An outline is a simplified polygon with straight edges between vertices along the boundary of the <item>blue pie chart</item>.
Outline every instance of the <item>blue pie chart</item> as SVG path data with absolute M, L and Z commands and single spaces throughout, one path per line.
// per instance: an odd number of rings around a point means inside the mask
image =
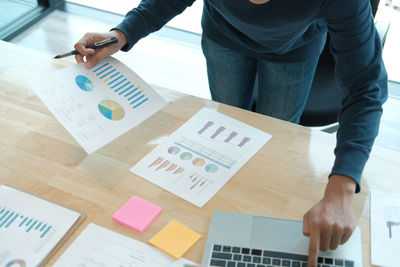
M 93 85 L 92 81 L 90 80 L 86 77 L 82 75 L 78 75 L 77 77 L 76 75 L 75 81 L 79 88 L 85 91 L 93 91 L 94 86 Z
M 213 173 L 217 171 L 218 170 L 218 166 L 217 166 L 214 164 L 209 164 L 205 166 L 205 170 L 210 173 Z

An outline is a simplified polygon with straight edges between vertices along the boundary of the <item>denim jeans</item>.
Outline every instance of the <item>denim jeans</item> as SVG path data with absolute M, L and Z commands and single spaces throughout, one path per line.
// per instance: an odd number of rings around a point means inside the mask
M 301 115 L 303 111 L 309 94 L 318 60 L 318 58 L 314 58 L 304 62 L 288 63 L 273 62 L 245 55 L 241 53 L 220 45 L 212 41 L 203 35 L 202 40 L 202 48 L 206 59 L 208 78 L 211 94 L 213 100 L 241 108 L 250 110 L 255 102 L 255 111 L 259 113 L 295 123 L 299 123 Z

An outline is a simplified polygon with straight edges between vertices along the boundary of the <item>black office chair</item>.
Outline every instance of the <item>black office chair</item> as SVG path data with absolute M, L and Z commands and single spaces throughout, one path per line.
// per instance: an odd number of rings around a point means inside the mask
M 324 126 L 332 124 L 338 121 L 338 114 L 340 110 L 342 94 L 335 77 L 334 68 L 335 64 L 334 59 L 329 50 L 329 34 L 328 34 L 326 43 L 323 51 L 319 59 L 314 79 L 308 100 L 300 121 L 300 124 L 304 126 Z M 377 27 L 382 43 L 384 42 L 388 28 L 388 23 L 386 29 L 384 26 L 379 28 Z M 370 0 L 374 18 L 378 8 L 379 0 Z

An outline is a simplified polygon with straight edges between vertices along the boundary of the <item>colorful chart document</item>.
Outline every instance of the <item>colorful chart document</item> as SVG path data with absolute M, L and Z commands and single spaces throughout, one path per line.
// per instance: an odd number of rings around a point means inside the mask
M 39 266 L 76 222 L 80 219 L 81 214 L 42 199 L 32 195 L 7 186 L 0 186 L 0 266 Z
M 271 135 L 210 109 L 203 108 L 150 153 L 130 169 L 132 172 L 200 207 L 204 205 L 271 137 Z
M 127 237 L 90 223 L 87 227 L 59 259 L 53 267 L 79 267 L 83 266 L 88 267 L 107 267 L 111 266 L 126 267 L 182 267 L 186 264 L 191 262 L 185 259 L 174 260 L 174 259 L 156 248 L 142 242 Z
M 376 191 L 371 191 L 371 261 L 373 265 L 393 267 L 399 266 L 400 237 L 400 193 L 395 193 Z
M 136 74 L 116 59 L 110 57 L 100 61 L 94 68 L 86 69 L 83 64 L 77 64 L 51 73 L 43 77 L 31 81 L 30 85 L 42 101 L 57 119 L 70 133 L 84 149 L 88 153 L 92 153 L 134 127 L 164 107 L 168 103 Z

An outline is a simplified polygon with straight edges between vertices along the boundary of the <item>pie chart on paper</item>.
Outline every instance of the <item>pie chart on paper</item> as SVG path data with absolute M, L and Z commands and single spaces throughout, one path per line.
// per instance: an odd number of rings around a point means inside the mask
M 92 81 L 87 78 L 87 77 L 82 75 L 78 75 L 77 77 L 76 75 L 75 81 L 79 88 L 83 90 L 88 92 L 93 91 L 94 86 L 93 85 Z
M 125 115 L 125 112 L 122 106 L 118 103 L 114 101 L 108 99 L 102 101 L 98 104 L 98 108 L 101 114 L 105 117 L 110 120 L 117 121 L 123 119 Z
M 20 259 L 15 259 L 17 260 L 12 260 L 12 261 L 5 265 L 5 267 L 25 267 L 26 265 L 25 261 L 24 261 Z

